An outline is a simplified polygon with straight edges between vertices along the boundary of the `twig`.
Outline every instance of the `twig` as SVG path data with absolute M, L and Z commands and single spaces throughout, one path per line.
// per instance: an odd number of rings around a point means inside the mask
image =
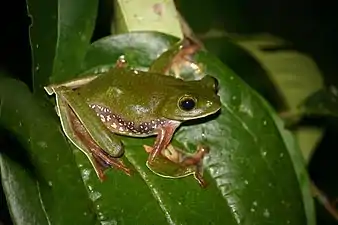
M 319 203 L 321 203 L 325 208 L 332 216 L 333 217 L 338 221 L 338 211 L 335 206 L 334 202 L 336 202 L 337 201 L 331 202 L 329 199 L 312 181 L 311 186 L 312 192 L 315 198 L 316 197 L 318 199 Z

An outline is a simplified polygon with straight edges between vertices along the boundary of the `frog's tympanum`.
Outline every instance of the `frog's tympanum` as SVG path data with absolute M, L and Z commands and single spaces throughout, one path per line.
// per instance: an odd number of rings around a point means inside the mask
M 98 176 L 104 179 L 103 168 L 109 166 L 113 166 L 120 169 L 129 174 L 130 170 L 123 164 L 120 158 L 124 151 L 123 146 L 115 134 L 137 137 L 157 136 L 147 162 L 150 166 L 154 161 L 169 144 L 175 131 L 182 122 L 205 117 L 216 112 L 221 108 L 220 99 L 217 93 L 217 81 L 212 77 L 207 75 L 200 80 L 188 81 L 154 72 L 145 72 L 129 69 L 120 65 L 98 76 L 93 76 L 75 80 L 66 83 L 55 85 L 51 85 L 45 88 L 48 94 L 56 94 L 57 110 L 65 134 L 77 147 L 85 153 L 93 165 Z

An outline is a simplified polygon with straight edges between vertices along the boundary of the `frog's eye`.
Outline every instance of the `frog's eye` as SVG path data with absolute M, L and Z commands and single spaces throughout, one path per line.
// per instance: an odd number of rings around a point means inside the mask
M 196 99 L 191 96 L 184 96 L 180 98 L 178 103 L 180 108 L 181 109 L 185 111 L 189 111 L 195 108 L 196 104 Z

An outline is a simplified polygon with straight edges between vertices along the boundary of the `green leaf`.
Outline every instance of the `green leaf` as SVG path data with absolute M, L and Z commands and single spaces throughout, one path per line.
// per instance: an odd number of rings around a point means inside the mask
M 20 182 L 21 188 L 31 194 L 41 193 L 41 199 L 51 224 L 122 224 L 255 224 L 315 224 L 311 213 L 312 203 L 306 173 L 304 173 L 304 165 L 295 146 L 289 147 L 294 144 L 292 136 L 287 139 L 276 121 L 275 114 L 267 104 L 249 87 L 215 57 L 205 52 L 199 52 L 195 58 L 203 71 L 218 78 L 220 85 L 220 94 L 222 102 L 222 113 L 216 118 L 202 123 L 184 126 L 175 135 L 175 143 L 179 143 L 191 152 L 196 151 L 196 145 L 200 142 L 208 145 L 212 151 L 205 160 L 206 171 L 205 178 L 209 185 L 206 189 L 201 189 L 192 176 L 180 179 L 168 179 L 155 175 L 146 166 L 147 154 L 143 149 L 142 144 L 153 145 L 154 138 L 143 139 L 131 138 L 121 138 L 126 148 L 124 160 L 134 171 L 131 178 L 120 171 L 109 169 L 106 174 L 108 180 L 100 182 L 89 162 L 82 152 L 75 150 L 75 157 L 87 190 L 85 194 L 83 183 L 79 181 L 76 168 L 72 161 L 71 154 L 61 135 L 60 127 L 56 125 L 57 118 L 52 109 L 48 112 L 39 104 L 35 103 L 26 88 L 11 82 L 1 81 L 0 93 L 2 106 L 0 122 L 17 136 L 30 155 L 37 174 L 46 179 L 45 186 L 39 184 L 39 189 L 27 190 L 23 178 Z M 146 69 L 164 51 L 178 40 L 162 34 L 149 32 L 138 32 L 106 38 L 93 43 L 87 52 L 81 70 L 103 70 L 114 65 L 115 61 L 122 55 L 132 67 Z M 68 79 L 74 78 L 77 72 L 68 75 Z M 41 214 L 38 208 L 37 218 Z M 88 198 L 92 201 L 87 205 Z M 31 195 L 36 199 L 40 197 Z
M 269 35 L 252 35 L 248 36 L 238 35 L 231 35 L 231 39 L 227 38 L 219 39 L 217 43 L 215 38 L 207 42 L 209 47 L 218 52 L 218 55 L 247 82 L 268 100 L 273 104 L 274 108 L 281 111 L 286 110 L 295 111 L 301 102 L 309 95 L 322 87 L 323 83 L 320 72 L 314 61 L 307 56 L 301 53 L 290 49 L 289 43 L 279 38 Z M 314 211 L 308 188 L 309 184 L 304 166 L 301 157 L 298 153 L 298 147 L 290 133 L 285 131 L 284 125 L 275 114 L 274 119 L 280 131 L 289 151 L 302 189 L 306 212 L 309 223 L 314 223 Z M 318 141 L 322 136 L 322 129 L 302 127 L 293 132 L 300 145 L 304 158 L 308 160 Z M 303 83 L 308 85 L 299 85 Z
M 275 88 L 277 88 L 283 99 L 283 101 L 287 110 L 295 110 L 303 100 L 313 93 L 319 90 L 323 87 L 323 80 L 321 72 L 315 62 L 308 56 L 291 48 L 285 49 L 289 43 L 277 37 L 270 35 L 254 35 L 243 38 L 234 39 L 233 41 L 251 54 L 262 66 L 273 83 Z
M 237 43 L 252 55 L 265 69 L 270 81 L 274 84 L 275 92 L 278 92 L 284 105 L 284 115 L 288 113 L 297 112 L 300 104 L 308 97 L 312 94 L 323 88 L 323 80 L 321 72 L 313 59 L 306 55 L 290 48 L 282 48 L 291 44 L 282 39 L 271 35 L 263 34 L 261 35 L 254 35 L 246 37 L 247 38 L 234 39 Z M 308 127 L 301 127 L 297 130 L 293 131 L 300 145 L 303 155 L 307 162 L 309 162 L 311 157 L 323 135 L 323 129 L 316 127 Z M 298 118 L 285 118 L 291 121 Z
M 34 178 L 33 180 L 29 171 L 23 169 L 21 165 L 8 157 L 2 152 L 8 152 L 9 149 L 1 149 L 0 162 L 1 176 L 3 188 L 6 195 L 8 205 L 14 224 L 30 224 L 43 225 L 48 224 L 48 219 L 44 212 L 43 206 L 40 200 L 39 194 L 38 184 Z M 23 189 L 23 185 L 25 186 Z
M 135 214 L 139 224 L 149 224 L 149 218 L 152 218 L 152 223 L 157 224 L 191 224 L 195 223 L 206 224 L 212 221 L 217 225 L 226 221 L 232 224 L 236 224 L 230 209 L 225 205 L 223 200 L 220 201 L 216 199 L 222 199 L 221 193 L 212 188 L 212 184 L 205 190 L 201 189 L 192 176 L 185 179 L 166 179 L 153 174 L 146 166 L 147 155 L 143 149 L 142 144 L 153 145 L 154 138 L 143 140 L 128 138 L 122 138 L 126 147 L 126 159 L 131 163 L 134 168 L 134 173 L 131 178 L 118 171 L 110 170 L 107 173 L 107 179 L 104 183 L 100 183 L 88 161 L 80 151 L 76 154 L 78 162 L 81 166 L 83 177 L 92 194 L 93 200 L 96 205 L 98 210 L 98 214 L 102 215 L 102 220 L 106 222 L 116 221 L 128 224 L 135 224 Z M 92 44 L 92 46 L 89 50 L 83 65 L 83 70 L 87 70 L 94 67 L 103 68 L 112 66 L 122 54 L 130 66 L 143 69 L 149 66 L 152 61 L 158 57 L 161 53 L 169 48 L 171 44 L 176 43 L 177 39 L 159 33 L 147 32 L 137 32 L 105 38 Z M 118 201 L 118 204 L 111 204 Z M 215 213 L 218 213 L 215 219 Z M 140 207 L 142 211 L 140 214 Z
M 161 33 L 153 32 L 134 32 L 126 34 L 106 37 L 94 42 L 88 50 L 82 65 L 81 70 L 84 71 L 92 69 L 96 67 L 113 66 L 119 57 L 123 55 L 129 66 L 140 69 L 145 69 L 149 66 L 149 62 L 151 62 L 157 58 L 161 54 L 165 51 L 173 44 L 177 42 L 176 38 Z
M 127 221 L 132 223 L 133 219 L 127 216 L 126 209 L 130 215 L 138 214 L 138 222 L 142 224 L 149 223 L 148 217 L 165 219 L 170 224 L 241 224 L 245 223 L 256 224 L 314 224 L 312 199 L 309 190 L 309 185 L 303 161 L 299 155 L 299 151 L 295 142 L 290 134 L 277 125 L 275 113 L 257 94 L 216 58 L 205 52 L 199 52 L 195 58 L 204 72 L 217 77 L 220 83 L 220 94 L 223 105 L 221 114 L 217 119 L 205 123 L 182 127 L 175 136 L 175 140 L 192 153 L 196 148 L 196 144 L 201 142 L 211 147 L 211 152 L 205 163 L 207 172 L 206 179 L 210 184 L 205 190 L 200 189 L 195 180 L 191 177 L 180 179 L 165 179 L 152 174 L 145 165 L 147 155 L 142 148 L 143 144 L 151 145 L 153 141 L 148 139 L 122 138 L 126 148 L 126 158 L 134 167 L 137 172 L 132 178 L 123 175 L 116 171 L 108 170 L 108 180 L 101 184 L 97 179 L 90 165 L 81 153 L 77 154 L 77 161 L 82 167 L 82 172 L 85 182 L 92 193 L 94 202 L 105 221 Z M 107 38 L 94 42 L 89 50 L 82 68 L 87 69 L 94 67 L 102 68 L 113 66 L 114 62 L 122 55 L 132 67 L 145 68 L 154 60 L 165 47 L 156 48 L 152 39 L 143 37 L 158 36 L 163 36 L 155 33 L 131 33 Z M 148 196 L 147 206 L 142 206 L 144 196 Z M 140 207 L 146 211 L 141 214 L 137 213 Z M 142 50 L 137 50 L 142 42 Z M 116 206 L 111 202 L 120 202 Z M 143 194 L 135 196 L 135 192 Z M 133 206 L 129 206 L 132 200 Z
M 316 64 L 310 57 L 300 52 L 293 50 L 290 44 L 284 40 L 268 34 L 242 35 L 234 35 L 228 35 L 228 38 L 213 38 L 205 40 L 207 47 L 218 55 L 222 61 L 226 63 L 231 68 L 252 87 L 255 89 L 269 101 L 279 113 L 283 114 L 283 118 L 289 123 L 297 123 L 301 117 L 297 107 L 310 95 L 323 87 L 323 81 L 321 73 Z M 303 155 L 307 162 L 311 159 L 312 154 L 323 135 L 323 129 L 316 127 L 299 127 L 293 131 L 299 143 Z M 245 67 L 242 66 L 245 62 Z
M 98 4 L 98 0 L 51 0 L 47 1 L 31 0 L 27 0 L 28 10 L 30 16 L 32 20 L 32 24 L 30 28 L 30 37 L 33 61 L 33 76 L 34 90 L 38 90 L 42 91 L 43 86 L 51 82 L 58 82 L 63 81 L 68 78 L 69 74 L 73 74 L 77 72 L 84 57 L 91 38 L 95 23 Z
M 51 115 L 42 102 L 35 98 L 24 84 L 15 80 L 3 77 L 0 77 L 0 125 L 14 135 L 27 152 L 20 152 L 19 148 L 11 149 L 12 153 L 19 155 L 19 161 L 8 157 L 6 153 L 2 152 L 0 160 L 2 182 L 13 221 L 18 224 L 95 224 L 95 213 L 93 213 L 93 206 L 88 196 L 79 172 L 74 161 L 74 158 L 57 122 L 56 117 Z M 27 159 L 31 166 L 20 163 L 21 159 Z
M 51 110 L 45 111 L 46 105 L 38 100 L 33 98 L 27 87 L 16 81 L 3 78 L 0 85 L 0 114 L 1 125 L 14 135 L 27 150 L 29 160 L 34 166 L 33 170 L 25 167 L 14 160 L 3 155 L 1 157 L 1 176 L 7 199 L 13 220 L 18 224 L 96 224 L 96 216 L 83 184 L 69 147 L 61 131 L 55 115 L 51 116 Z M 60 0 L 47 1 L 27 0 L 28 11 L 32 21 L 30 29 L 30 37 L 33 61 L 33 76 L 34 90 L 42 92 L 42 87 L 51 81 L 58 81 L 66 79 L 68 75 L 76 73 L 81 65 L 91 38 L 94 27 L 98 2 L 97 0 L 78 0 L 74 1 Z M 26 176 L 27 172 L 32 175 Z M 14 152 L 19 152 L 16 148 Z
M 305 115 L 314 116 L 332 116 L 337 117 L 338 115 L 338 92 L 336 87 L 332 86 L 328 88 L 325 88 L 316 92 L 312 95 L 307 98 L 301 105 L 300 109 Z
M 219 123 L 201 130 L 206 137 L 219 137 L 214 142 L 215 149 L 224 148 L 216 155 L 220 157 L 211 163 L 215 170 L 225 171 L 222 177 L 217 171 L 214 177 L 218 183 L 225 182 L 228 190 L 234 188 L 238 188 L 238 193 L 229 194 L 225 191 L 224 196 L 237 198 L 242 201 L 237 207 L 241 207 L 243 218 L 250 219 L 258 224 L 263 224 L 268 221 L 266 215 L 267 209 L 274 219 L 280 218 L 272 224 L 285 224 L 289 223 L 302 224 L 315 224 L 313 205 L 309 187 L 309 183 L 304 163 L 297 145 L 291 134 L 283 128 L 283 124 L 274 111 L 261 97 L 244 83 L 229 69 L 218 60 L 208 53 L 200 53 L 196 61 L 203 64 L 206 68 L 204 72 L 218 78 L 221 87 L 220 93 L 223 104 L 221 116 L 215 121 Z M 257 208 L 254 213 L 249 203 L 257 201 L 261 203 Z M 189 131 L 189 138 L 182 136 L 183 140 L 193 139 L 196 128 Z M 231 175 L 232 182 L 229 182 L 229 170 Z M 299 203 L 303 200 L 303 204 Z
M 115 15 L 114 31 L 117 31 L 112 33 L 125 33 L 135 31 L 143 31 L 145 30 L 162 32 L 168 34 L 175 36 L 181 39 L 183 36 L 181 29 L 179 18 L 176 9 L 174 0 L 160 1 L 154 0 L 132 1 L 118 0 L 114 1 L 116 10 Z

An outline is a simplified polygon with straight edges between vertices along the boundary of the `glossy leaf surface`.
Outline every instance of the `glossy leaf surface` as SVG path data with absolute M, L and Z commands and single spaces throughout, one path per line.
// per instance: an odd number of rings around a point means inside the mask
M 90 42 L 94 28 L 98 4 L 98 0 L 77 0 L 73 1 L 65 0 L 51 0 L 47 1 L 31 0 L 27 0 L 28 12 L 31 18 L 30 35 L 33 63 L 33 81 L 35 90 L 43 91 L 43 86 L 51 82 L 58 82 L 67 80 L 69 75 L 77 72 L 87 50 L 87 47 Z
M 13 220 L 18 224 L 95 224 L 95 213 L 93 213 L 92 204 L 88 197 L 72 154 L 70 146 L 66 141 L 61 131 L 56 117 L 48 110 L 44 107 L 43 103 L 33 96 L 25 85 L 12 79 L 0 77 L 0 100 L 1 104 L 0 125 L 16 137 L 22 146 L 27 151 L 20 151 L 20 148 L 8 149 L 13 152 L 2 152 L 0 161 L 2 182 L 12 216 Z M 14 154 L 16 157 L 7 157 Z M 28 163 L 21 163 L 24 161 Z
M 292 139 L 287 139 L 276 122 L 275 114 L 267 104 L 249 87 L 215 57 L 205 52 L 200 52 L 194 57 L 203 72 L 214 76 L 219 80 L 222 105 L 221 114 L 208 120 L 196 121 L 180 128 L 175 137 L 174 144 L 182 146 L 188 151 L 194 152 L 198 143 L 206 144 L 212 149 L 205 161 L 205 178 L 209 184 L 206 189 L 201 189 L 192 176 L 179 179 L 168 179 L 155 175 L 145 165 L 147 154 L 143 149 L 142 144 L 152 145 L 154 139 L 121 138 L 126 148 L 124 161 L 133 169 L 134 174 L 130 177 L 117 170 L 109 169 L 107 173 L 107 180 L 102 183 L 98 180 L 89 162 L 81 152 L 75 151 L 76 160 L 89 195 L 77 202 L 83 208 L 89 198 L 92 203 L 97 223 L 108 224 L 146 224 L 295 224 L 314 224 L 308 213 L 312 206 L 312 201 L 302 199 L 311 199 L 308 191 L 308 184 L 302 161 L 297 148 L 292 145 Z M 89 49 L 81 66 L 81 71 L 94 70 L 100 71 L 113 65 L 122 54 L 131 67 L 145 69 L 164 51 L 177 40 L 158 33 L 143 32 L 127 34 L 106 38 L 93 43 Z M 75 185 L 67 179 L 62 180 L 63 172 L 60 176 L 60 189 L 66 190 L 71 187 L 83 194 L 81 184 Z M 45 172 L 44 177 L 48 177 L 50 173 L 58 172 L 53 166 L 43 165 L 37 169 Z M 78 178 L 71 159 L 65 159 L 62 165 L 71 165 L 74 170 L 74 183 Z M 59 206 L 55 199 L 43 199 L 45 204 Z M 61 208 L 70 213 L 72 206 Z M 94 224 L 94 221 L 87 220 L 87 224 Z M 57 122 L 56 115 L 50 121 Z M 49 129 L 45 129 L 45 134 L 50 133 Z M 74 73 L 67 78 L 75 78 Z
M 145 142 L 144 140 L 128 138 L 123 139 L 126 146 L 126 156 L 150 188 L 155 190 L 157 201 L 165 204 L 160 208 L 174 217 L 174 223 L 184 223 L 184 218 L 196 219 L 188 222 L 196 221 L 215 222 L 228 221 L 229 224 L 242 224 L 248 221 L 253 224 L 279 224 L 292 223 L 297 224 L 306 223 L 302 193 L 294 167 L 302 167 L 301 157 L 292 160 L 287 149 L 287 139 L 283 139 L 273 117 L 273 112 L 262 99 L 245 84 L 229 69 L 208 53 L 200 52 L 195 58 L 204 72 L 217 77 L 220 83 L 220 93 L 223 105 L 221 115 L 215 120 L 191 126 L 182 127 L 176 136 L 176 140 L 192 152 L 196 149 L 196 143 L 203 142 L 210 146 L 211 152 L 206 161 L 207 170 L 211 176 L 206 178 L 210 183 L 206 191 L 198 191 L 197 186 L 192 177 L 182 179 L 170 180 L 152 175 L 144 164 L 146 156 L 141 147 Z M 122 40 L 124 35 L 106 38 L 93 44 L 84 62 L 83 69 L 89 69 L 96 66 L 113 66 L 106 62 L 106 58 L 115 59 L 123 55 L 127 62 L 133 67 L 143 68 L 149 66 L 159 53 L 155 54 L 151 52 L 132 50 L 145 43 L 149 43 L 149 50 L 154 45 L 146 41 L 149 37 L 147 33 L 132 33 L 124 36 L 130 46 L 126 47 L 126 51 L 121 51 L 121 45 L 118 40 Z M 99 185 L 95 186 L 95 179 L 88 179 L 86 184 L 97 189 L 101 197 L 96 201 L 99 206 L 106 203 L 104 187 Z M 185 207 L 190 208 L 185 211 L 183 219 L 177 213 L 184 211 Z M 191 204 L 187 206 L 179 205 L 182 200 Z M 203 213 L 203 218 L 193 216 L 197 210 L 201 216 Z M 306 181 L 301 183 L 302 187 L 308 188 Z M 192 202 L 199 198 L 199 202 L 196 206 Z M 102 63 L 97 63 L 102 55 Z M 136 63 L 133 59 L 143 59 Z M 301 176 L 306 176 L 304 168 Z M 95 57 L 96 63 L 90 60 Z M 308 191 L 305 195 L 310 199 Z M 291 149 L 297 153 L 298 149 Z M 311 206 L 311 199 L 307 204 Z M 293 161 L 299 165 L 293 165 Z M 95 55 L 90 54 L 95 51 Z

